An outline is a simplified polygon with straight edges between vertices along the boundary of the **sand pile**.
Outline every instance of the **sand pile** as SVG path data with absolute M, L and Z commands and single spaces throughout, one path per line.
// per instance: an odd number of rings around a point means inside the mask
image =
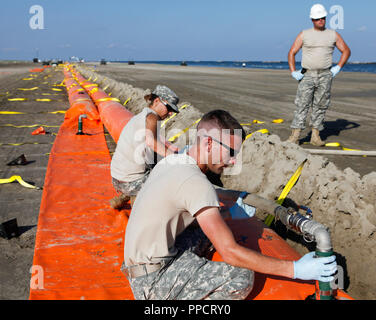
M 311 208 L 315 220 L 329 227 L 332 237 L 334 251 L 338 254 L 337 259 L 348 278 L 349 286 L 344 287 L 356 298 L 369 299 L 376 299 L 376 275 L 373 271 L 376 260 L 376 239 L 375 235 L 376 225 L 376 171 L 366 175 L 361 178 L 359 174 L 348 168 L 342 171 L 324 157 L 311 155 L 299 146 L 286 142 L 281 142 L 277 135 L 267 135 L 256 133 L 244 142 L 241 157 L 242 168 L 240 174 L 220 177 L 224 186 L 231 189 L 248 191 L 272 200 L 276 200 L 290 178 L 302 162 L 306 160 L 300 178 L 289 194 L 285 203 L 291 205 L 305 205 Z M 85 67 L 79 66 L 78 70 L 87 78 L 97 78 L 96 82 L 103 88 L 107 87 L 106 92 L 112 92 L 112 96 L 117 97 L 122 101 L 131 98 L 127 105 L 128 109 L 137 115 L 146 104 L 142 96 L 151 91 L 139 89 L 123 83 L 119 83 L 89 70 Z M 188 136 L 189 132 L 181 133 L 183 129 L 190 127 L 195 128 L 194 124 L 203 114 L 188 102 L 183 102 L 178 106 L 189 105 L 164 125 L 167 138 L 182 133 L 175 142 L 180 148 L 189 142 Z M 296 242 L 289 242 L 302 254 L 308 251 L 306 247 Z M 257 216 L 263 220 L 267 214 L 257 211 Z M 255 131 L 248 127 L 244 127 L 248 131 Z

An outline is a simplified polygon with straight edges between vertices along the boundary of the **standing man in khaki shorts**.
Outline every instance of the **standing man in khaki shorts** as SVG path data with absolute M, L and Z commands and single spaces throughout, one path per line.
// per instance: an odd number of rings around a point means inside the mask
M 319 131 L 323 130 L 323 124 L 326 111 L 330 104 L 330 100 L 332 79 L 334 78 L 345 64 L 350 56 L 351 51 L 342 38 L 335 30 L 325 28 L 327 12 L 321 4 L 316 4 L 311 8 L 310 17 L 313 24 L 313 28 L 303 31 L 298 35 L 289 52 L 288 59 L 290 70 L 293 78 L 299 81 L 295 102 L 296 108 L 291 126 L 292 132 L 288 140 L 298 145 L 298 142 L 301 131 L 305 129 L 306 118 L 310 107 L 312 106 L 312 110 L 310 124 L 312 127 L 311 144 L 317 146 L 322 146 L 326 144 L 320 138 Z M 336 46 L 342 54 L 338 65 L 332 67 L 332 54 Z M 302 70 L 296 72 L 295 65 L 295 56 L 302 47 Z
M 281 276 L 306 280 L 318 279 L 330 281 L 335 278 L 331 276 L 336 270 L 335 256 L 315 259 L 312 252 L 304 256 L 298 261 L 286 261 L 266 256 L 238 244 L 222 216 L 216 190 L 204 174 L 209 170 L 220 175 L 225 168 L 234 163 L 245 137 L 245 133 L 239 122 L 224 110 L 213 110 L 203 116 L 197 127 L 196 142 L 183 154 L 174 154 L 166 157 L 156 165 L 137 196 L 125 233 L 123 273 L 128 277 L 135 299 L 184 300 L 213 299 L 245 299 L 253 288 L 254 271 Z M 213 245 L 225 262 L 210 261 L 209 256 Z M 238 199 L 237 204 L 244 210 L 248 217 L 254 214 L 254 208 L 243 203 Z M 234 201 L 240 196 L 241 192 L 233 192 Z M 230 207 L 231 217 L 235 218 L 232 212 Z
M 135 197 L 148 177 L 155 164 L 155 159 L 154 154 L 164 157 L 178 151 L 175 147 L 166 145 L 165 141 L 162 141 L 158 134 L 158 122 L 164 119 L 170 114 L 174 112 L 179 113 L 177 105 L 179 98 L 172 90 L 167 87 L 159 84 L 150 95 L 145 96 L 145 100 L 149 101 L 149 107 L 144 108 L 142 112 L 133 117 L 124 127 L 118 140 L 117 146 L 111 162 L 111 172 L 112 180 L 115 190 L 121 194 L 110 200 L 111 206 L 115 209 L 121 209 L 129 199 L 133 205 Z

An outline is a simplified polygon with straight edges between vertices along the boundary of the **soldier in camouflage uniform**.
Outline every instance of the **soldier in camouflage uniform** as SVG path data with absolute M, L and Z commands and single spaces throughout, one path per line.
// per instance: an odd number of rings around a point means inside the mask
M 221 300 L 231 299 L 234 300 L 242 300 L 246 298 L 252 290 L 254 279 L 254 272 L 247 269 L 234 267 L 223 262 L 213 262 L 210 259 L 214 251 L 212 244 L 202 231 L 199 226 L 195 225 L 187 228 L 182 234 L 177 237 L 175 245 L 178 249 L 178 254 L 174 257 L 165 261 L 165 265 L 158 271 L 132 279 L 127 273 L 123 263 L 122 270 L 128 277 L 135 299 L 140 300 L 200 300 L 204 299 Z
M 311 144 L 317 146 L 322 146 L 326 144 L 321 140 L 319 133 L 324 128 L 323 124 L 326 111 L 330 104 L 330 96 L 332 80 L 339 72 L 347 61 L 350 55 L 350 50 L 340 35 L 334 30 L 325 28 L 327 12 L 321 4 L 316 4 L 311 8 L 310 17 L 313 24 L 313 28 L 307 30 L 303 30 L 297 37 L 290 50 L 288 56 L 289 65 L 292 77 L 299 81 L 295 102 L 296 108 L 291 126 L 292 132 L 288 141 L 298 144 L 300 132 L 305 129 L 306 118 L 309 110 L 312 107 L 310 126 L 312 127 Z M 295 71 L 295 56 L 300 50 L 302 48 L 302 70 Z M 342 53 L 340 60 L 336 66 L 332 66 L 332 56 L 336 46 Z
M 228 165 L 233 164 L 245 138 L 245 133 L 239 122 L 224 110 L 213 110 L 203 116 L 198 125 L 195 143 L 184 154 L 174 154 L 166 157 L 155 166 L 136 198 L 127 226 L 124 243 L 124 262 L 121 269 L 128 279 L 136 299 L 182 299 L 187 300 L 210 299 L 245 299 L 252 290 L 255 271 L 274 275 L 307 280 L 322 279 L 322 275 L 329 276 L 324 280 L 331 281 L 335 278 L 330 276 L 336 271 L 335 256 L 317 259 L 313 257 L 313 252 L 297 261 L 287 261 L 265 256 L 238 243 L 224 219 L 247 218 L 254 216 L 255 208 L 243 203 L 242 199 L 247 193 L 227 190 L 217 192 L 204 173 L 208 170 L 220 175 Z M 225 212 L 221 210 L 218 195 L 223 199 L 236 202 L 229 210 L 230 214 L 226 216 Z M 223 259 L 223 262 L 209 260 L 214 248 Z
M 317 72 L 312 71 L 306 73 L 304 77 L 299 83 L 295 101 L 296 109 L 291 127 L 291 128 L 304 130 L 307 116 L 309 109 L 312 105 L 311 119 L 309 125 L 314 128 L 316 128 L 320 131 L 323 130 L 323 123 L 326 111 L 330 104 L 331 86 L 333 77 L 329 69 L 322 72 L 317 71 Z
M 122 209 L 129 199 L 132 206 L 138 192 L 148 177 L 158 158 L 155 154 L 160 158 L 178 151 L 175 147 L 171 146 L 167 147 L 166 141 L 162 141 L 162 137 L 158 136 L 158 125 L 159 121 L 164 119 L 170 114 L 174 112 L 179 113 L 177 105 L 179 98 L 172 90 L 165 86 L 159 84 L 151 94 L 145 96 L 145 100 L 149 102 L 149 106 L 145 108 L 128 122 L 123 129 L 119 138 L 111 163 L 111 173 L 113 185 L 115 189 L 120 195 L 110 200 L 111 206 L 115 209 Z

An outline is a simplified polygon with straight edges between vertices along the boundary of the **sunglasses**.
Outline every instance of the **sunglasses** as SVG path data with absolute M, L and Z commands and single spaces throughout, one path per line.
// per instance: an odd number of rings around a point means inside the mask
M 176 112 L 166 101 L 165 103 L 162 99 L 158 99 L 162 102 L 161 103 L 165 105 L 169 112 L 175 112 L 176 114 Z
M 314 21 L 326 20 L 326 17 L 322 17 L 324 18 L 312 19 Z
M 205 137 L 209 137 L 214 141 L 218 143 L 222 146 L 226 148 L 226 149 L 230 151 L 229 152 L 231 158 L 236 157 L 236 156 L 239 152 L 229 146 L 214 138 L 210 136 L 206 135 L 203 136 Z

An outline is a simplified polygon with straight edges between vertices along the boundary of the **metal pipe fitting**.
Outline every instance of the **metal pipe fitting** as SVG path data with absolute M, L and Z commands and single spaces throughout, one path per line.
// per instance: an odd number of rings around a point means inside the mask
M 83 130 L 83 125 L 82 120 L 83 118 L 87 118 L 87 115 L 85 114 L 81 114 L 78 119 L 78 133 L 77 131 L 76 135 L 84 135 Z

